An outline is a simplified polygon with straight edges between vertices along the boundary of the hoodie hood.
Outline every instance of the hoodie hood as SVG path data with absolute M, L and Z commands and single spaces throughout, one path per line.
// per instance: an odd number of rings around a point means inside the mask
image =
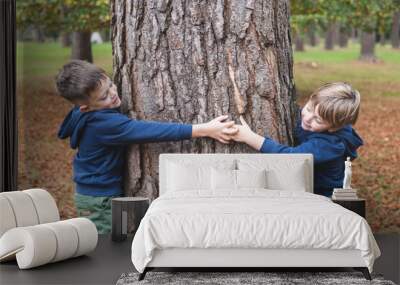
M 346 125 L 346 126 L 335 132 L 334 134 L 340 138 L 343 142 L 345 146 L 345 150 L 344 155 L 347 157 L 351 157 L 351 161 L 357 157 L 357 151 L 356 153 L 357 148 L 358 148 L 363 145 L 363 141 L 361 138 L 352 127 L 351 125 Z
M 61 125 L 57 135 L 61 139 L 65 139 L 70 137 L 70 144 L 73 149 L 76 149 L 79 145 L 80 138 L 82 133 L 85 128 L 88 118 L 88 113 L 82 113 L 79 109 L 79 107 L 74 107 L 68 114 Z

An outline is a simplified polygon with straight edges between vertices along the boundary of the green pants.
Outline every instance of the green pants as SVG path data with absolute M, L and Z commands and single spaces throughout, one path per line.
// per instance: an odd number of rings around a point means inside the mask
M 90 219 L 96 226 L 99 234 L 106 234 L 111 232 L 111 201 L 113 197 L 99 197 L 83 195 L 76 193 L 75 196 L 75 203 L 77 211 L 79 217 L 84 217 Z

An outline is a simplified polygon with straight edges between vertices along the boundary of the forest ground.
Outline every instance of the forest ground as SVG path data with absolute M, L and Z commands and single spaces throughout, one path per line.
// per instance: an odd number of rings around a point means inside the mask
M 320 46 L 313 48 L 306 46 L 306 51 L 294 53 L 294 72 L 299 104 L 303 103 L 311 92 L 325 82 L 347 81 L 362 93 L 362 102 L 360 116 L 355 128 L 366 143 L 359 149 L 359 157 L 353 164 L 353 186 L 359 189 L 359 196 L 367 200 L 367 219 L 374 232 L 400 232 L 400 75 L 400 50 L 394 50 L 387 46 L 376 46 L 379 63 L 363 63 L 358 61 L 359 45 L 352 42 L 348 48 L 326 51 Z M 55 94 L 54 77 L 60 67 L 69 60 L 70 48 L 61 48 L 58 43 L 37 44 L 33 43 L 18 43 L 17 55 L 18 73 L 18 90 L 17 94 L 19 143 L 19 189 L 35 188 L 46 188 L 56 199 L 62 218 L 70 218 L 76 215 L 73 198 L 74 188 L 72 180 L 72 160 L 74 152 L 69 146 L 69 140 L 58 140 L 57 135 L 58 127 L 72 106 L 67 102 Z M 108 74 L 112 74 L 112 55 L 110 42 L 99 45 L 93 45 L 94 63 L 105 69 Z

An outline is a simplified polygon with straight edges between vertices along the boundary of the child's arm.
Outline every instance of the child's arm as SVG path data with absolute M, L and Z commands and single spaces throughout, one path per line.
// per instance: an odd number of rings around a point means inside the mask
M 242 116 L 238 117 L 243 125 L 235 125 L 235 126 L 238 130 L 239 131 L 232 135 L 231 136 L 232 139 L 238 142 L 243 142 L 247 144 L 253 148 L 257 150 L 260 150 L 262 146 L 265 139 L 265 138 L 252 131 Z
M 326 138 L 320 137 L 317 135 L 306 142 L 294 147 L 290 147 L 276 142 L 270 138 L 261 136 L 252 131 L 242 117 L 240 117 L 241 125 L 235 125 L 239 130 L 237 133 L 230 136 L 233 140 L 246 143 L 253 148 L 263 153 L 311 153 L 314 157 L 314 163 L 319 163 L 331 160 L 343 155 L 345 148 L 344 144 L 339 141 L 336 142 L 330 141 Z
M 230 136 L 238 132 L 238 130 L 235 126 L 234 128 L 235 122 L 233 121 L 222 122 L 228 118 L 227 114 L 216 118 L 206 123 L 193 125 L 192 128 L 192 138 L 203 137 L 210 137 L 215 139 L 221 142 L 226 144 L 230 142 L 231 137 Z
M 111 145 L 117 145 L 135 143 L 162 142 L 163 141 L 175 141 L 199 137 L 211 137 L 223 143 L 228 143 L 230 139 L 230 135 L 236 133 L 237 129 L 233 128 L 234 122 L 232 121 L 224 122 L 228 116 L 221 116 L 206 123 L 194 125 L 177 123 L 159 122 L 151 121 L 133 120 L 119 113 L 102 113 L 97 115 L 96 121 L 93 124 L 96 139 L 99 143 Z

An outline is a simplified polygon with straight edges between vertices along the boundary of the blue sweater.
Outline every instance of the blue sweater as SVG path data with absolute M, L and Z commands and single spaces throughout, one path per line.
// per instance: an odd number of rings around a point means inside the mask
M 73 160 L 73 170 L 74 174 L 73 179 L 76 184 L 76 190 L 79 194 L 94 196 L 117 196 L 122 194 L 122 178 L 124 162 L 124 153 L 126 145 L 134 143 L 142 143 L 168 141 L 174 141 L 186 139 L 190 139 L 192 134 L 192 125 L 183 124 L 133 120 L 118 112 L 117 109 L 106 109 L 84 113 L 80 112 L 79 108 L 75 107 L 69 113 L 64 120 L 59 130 L 58 137 L 62 139 L 70 138 L 70 144 L 73 149 L 79 148 Z
M 301 126 L 300 120 L 295 128 L 295 135 L 298 145 L 294 147 L 289 147 L 278 143 L 267 137 L 266 138 L 260 150 L 263 153 L 309 153 L 313 154 L 314 160 L 314 193 L 329 196 L 332 194 L 333 188 L 339 188 L 343 187 L 344 171 L 344 162 L 348 156 L 352 160 L 357 157 L 357 148 L 363 145 L 363 141 L 355 131 L 351 125 L 347 125 L 335 132 L 312 132 L 304 130 Z

